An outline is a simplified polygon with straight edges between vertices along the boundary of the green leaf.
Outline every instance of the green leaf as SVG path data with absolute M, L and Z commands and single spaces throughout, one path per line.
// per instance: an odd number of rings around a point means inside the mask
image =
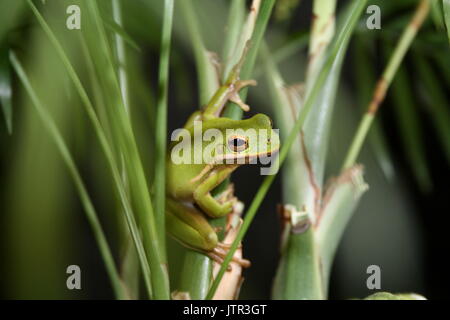
M 141 48 L 139 46 L 134 40 L 125 30 L 123 27 L 114 21 L 104 18 L 103 20 L 105 25 L 108 30 L 118 34 L 119 36 L 123 38 L 124 41 L 134 49 L 140 52 L 141 52 Z
M 23 85 L 30 96 L 34 106 L 45 127 L 56 145 L 71 175 L 76 188 L 79 194 L 87 219 L 91 226 L 110 279 L 114 291 L 118 299 L 125 299 L 127 295 L 122 285 L 120 277 L 115 264 L 113 256 L 99 220 L 97 213 L 76 165 L 64 139 L 48 111 L 43 105 L 30 83 L 29 79 L 20 63 L 14 53 L 10 53 L 11 62 L 15 69 Z
M 445 22 L 447 30 L 449 41 L 450 43 L 450 0 L 442 0 L 443 5 L 444 17 Z
M 376 80 L 374 70 L 372 66 L 370 53 L 365 44 L 362 35 L 358 35 L 354 45 L 355 62 L 356 66 L 354 69 L 356 82 L 355 84 L 356 90 L 357 101 L 363 113 L 365 109 L 369 103 L 372 96 L 373 87 Z M 383 173 L 388 180 L 392 180 L 395 174 L 395 171 L 390 153 L 388 147 L 385 134 L 378 119 L 375 119 L 371 130 L 368 137 L 370 145 L 373 149 L 376 159 Z
M 138 254 L 148 295 L 152 297 L 152 291 L 149 266 L 147 260 L 146 254 L 134 216 L 133 209 L 127 195 L 126 189 L 121 178 L 121 175 L 111 147 L 94 109 L 93 105 L 75 70 L 61 44 L 45 20 L 31 0 L 27 0 L 27 3 L 61 59 L 67 72 L 73 83 L 76 90 L 79 94 L 84 108 L 92 124 L 103 151 L 105 155 L 110 168 L 114 183 L 118 193 L 120 201 L 123 207 L 126 221 Z
M 392 96 L 394 103 L 394 109 L 396 113 L 396 119 L 398 123 L 401 137 L 407 159 L 422 192 L 429 192 L 432 187 L 432 183 L 425 155 L 426 155 L 420 118 L 418 114 L 417 106 L 412 95 L 413 90 L 408 80 L 408 76 L 404 67 L 400 67 L 392 84 Z
M 12 134 L 12 116 L 13 118 L 12 109 L 12 97 L 11 82 L 10 69 L 8 57 L 8 49 L 4 48 L 0 48 L 0 102 L 5 119 L 7 129 L 9 134 Z
M 434 124 L 433 127 L 435 130 L 446 155 L 448 163 L 450 163 L 450 106 L 444 91 L 448 84 L 440 82 L 438 75 L 433 70 L 425 58 L 419 54 L 415 54 L 414 59 L 417 70 L 424 87 L 424 93 L 426 97 L 427 107 L 426 109 L 429 113 Z M 443 71 L 446 71 L 447 60 L 443 65 Z
M 288 153 L 305 121 L 306 117 L 314 104 L 321 89 L 329 75 L 335 61 L 342 48 L 347 44 L 352 34 L 358 20 L 365 7 L 366 1 L 355 0 L 349 8 L 345 21 L 342 25 L 341 29 L 337 32 L 335 40 L 331 47 L 316 81 L 314 83 L 305 103 L 299 113 L 299 115 L 293 128 L 282 146 L 278 159 L 280 166 L 286 160 Z M 212 297 L 231 260 L 234 253 L 245 235 L 263 200 L 275 178 L 275 175 L 267 175 L 257 192 L 245 216 L 242 226 L 225 259 L 211 287 L 208 297 Z
M 316 224 L 316 243 L 320 249 L 321 260 L 322 264 L 322 273 L 324 281 L 324 287 L 327 288 L 332 264 L 338 246 L 345 229 L 361 197 L 366 191 L 369 188 L 363 179 L 363 171 L 362 166 L 354 166 L 342 172 L 340 176 L 334 179 L 325 192 L 321 211 Z
M 167 138 L 167 119 L 168 99 L 169 77 L 169 65 L 172 31 L 172 27 L 174 4 L 174 0 L 165 0 L 163 25 L 161 39 L 158 87 L 158 99 L 156 115 L 155 150 L 156 155 L 154 171 L 154 179 L 155 191 L 154 195 L 155 219 L 156 229 L 160 231 L 158 235 L 161 248 L 165 253 L 165 240 L 166 236 L 165 227 L 165 206 L 166 192 L 165 185 L 166 165 L 165 167 L 167 148 L 166 144 Z
M 442 2 L 438 1 L 431 1 L 431 16 L 436 27 L 440 29 L 444 29 L 445 28 L 443 11 Z

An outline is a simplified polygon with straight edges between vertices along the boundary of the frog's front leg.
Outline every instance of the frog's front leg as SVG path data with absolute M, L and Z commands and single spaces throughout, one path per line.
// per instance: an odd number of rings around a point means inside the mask
M 203 110 L 202 115 L 203 120 L 206 120 L 219 117 L 224 107 L 229 100 L 237 104 L 241 109 L 245 111 L 249 111 L 249 106 L 242 101 L 239 95 L 239 91 L 244 87 L 252 85 L 252 86 L 256 85 L 256 80 L 240 80 L 236 78 L 230 80 L 219 88 L 206 106 Z
M 215 218 L 221 217 L 231 212 L 234 204 L 236 202 L 235 197 L 222 203 L 217 199 L 212 196 L 210 192 L 212 190 L 217 186 L 234 171 L 237 167 L 237 165 L 224 165 L 213 171 L 208 176 L 196 189 L 193 194 L 194 200 L 203 211 L 209 216 Z

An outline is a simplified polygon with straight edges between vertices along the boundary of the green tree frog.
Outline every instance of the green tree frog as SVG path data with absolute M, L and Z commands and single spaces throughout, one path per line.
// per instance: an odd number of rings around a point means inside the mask
M 212 196 L 210 192 L 223 181 L 242 164 L 253 163 L 255 159 L 270 156 L 279 150 L 279 137 L 272 129 L 272 123 L 269 117 L 263 114 L 258 114 L 248 119 L 242 120 L 236 120 L 220 117 L 221 112 L 227 101 L 233 101 L 245 111 L 249 110 L 248 105 L 244 104 L 239 97 L 238 93 L 240 89 L 246 86 L 255 84 L 253 80 L 242 81 L 238 79 L 238 70 L 233 70 L 226 83 L 220 87 L 206 107 L 202 110 L 195 112 L 188 120 L 184 127 L 186 135 L 182 141 L 173 141 L 169 147 L 166 165 L 166 192 L 167 196 L 166 213 L 167 230 L 173 237 L 184 245 L 195 250 L 203 252 L 215 260 L 220 262 L 226 254 L 228 246 L 219 242 L 215 229 L 209 224 L 208 219 L 222 217 L 231 213 L 236 200 L 231 191 L 225 192 L 218 198 Z M 178 163 L 173 160 L 173 154 L 179 146 L 183 142 L 185 156 L 192 161 L 185 163 Z M 215 132 L 216 136 L 212 138 L 206 138 L 208 132 Z M 244 267 L 248 264 L 248 260 L 238 259 Z M 205 161 L 203 154 L 209 154 L 209 159 Z M 193 161 L 196 156 L 200 157 L 200 161 Z M 201 129 L 196 128 L 200 123 Z M 264 136 L 259 134 L 266 132 Z

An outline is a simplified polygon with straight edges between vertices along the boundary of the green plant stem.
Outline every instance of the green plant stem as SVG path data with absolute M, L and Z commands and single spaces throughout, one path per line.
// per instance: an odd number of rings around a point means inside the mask
M 28 93 L 36 110 L 44 125 L 53 139 L 71 175 L 78 192 L 88 220 L 92 229 L 105 265 L 109 278 L 117 299 L 126 299 L 127 295 L 120 279 L 111 251 L 100 223 L 96 211 L 73 159 L 61 134 L 53 120 L 37 96 L 29 81 L 27 76 L 15 54 L 11 51 L 10 56 L 10 60 L 25 89 Z
M 216 70 L 212 63 L 208 52 L 203 42 L 200 28 L 198 24 L 198 20 L 195 14 L 194 4 L 193 1 L 180 1 L 179 4 L 182 10 L 194 51 L 196 66 L 198 73 L 197 75 L 199 83 L 199 99 L 201 104 L 205 104 L 211 98 L 218 87 L 219 83 Z
M 447 31 L 449 42 L 450 44 L 450 0 L 442 0 L 443 4 L 444 19 L 445 21 Z
M 122 96 L 123 101 L 125 108 L 128 113 L 130 112 L 129 99 L 129 92 L 127 75 L 126 68 L 126 51 L 123 38 L 120 34 L 116 33 L 115 38 L 116 49 L 118 64 L 118 74 Z M 112 0 L 113 16 L 116 23 L 121 27 L 123 23 L 122 18 L 122 11 L 121 7 L 120 0 Z
M 138 215 L 140 228 L 143 236 L 144 244 L 151 272 L 150 276 L 155 299 L 170 299 L 169 281 L 165 256 L 160 245 L 159 238 L 155 223 L 155 219 L 152 204 L 143 166 L 140 157 L 131 123 L 130 118 L 126 113 L 120 91 L 119 83 L 115 71 L 113 59 L 106 32 L 99 10 L 98 3 L 94 1 L 86 1 L 87 8 L 92 20 L 93 26 L 98 33 L 99 37 L 99 45 L 100 49 L 105 56 L 104 62 L 102 59 L 105 75 L 105 80 L 110 87 L 112 96 L 111 98 L 113 111 L 111 113 L 112 120 L 115 124 L 117 130 L 115 138 L 119 141 L 130 181 L 130 189 Z
M 235 50 L 242 28 L 244 20 L 245 12 L 245 5 L 244 1 L 240 0 L 232 0 L 228 16 L 227 27 L 227 34 L 225 40 L 222 57 L 226 65 L 226 71 L 222 75 L 222 82 L 225 82 L 227 77 L 228 73 L 227 71 L 231 70 L 233 63 L 233 53 Z
M 216 69 L 211 60 L 205 46 L 200 30 L 193 1 L 181 1 L 179 6 L 182 10 L 192 44 L 195 60 L 196 67 L 199 86 L 199 101 L 200 105 L 205 105 L 211 98 L 219 87 L 219 81 Z M 210 258 L 199 252 L 187 248 L 184 258 L 181 275 L 177 290 L 183 292 L 189 292 L 190 298 L 201 300 L 205 298 L 210 282 L 212 271 L 212 262 Z
M 167 123 L 167 119 L 169 75 L 169 64 L 172 29 L 174 2 L 173 0 L 165 0 L 164 9 L 164 16 L 161 40 L 158 89 L 158 99 L 156 115 L 155 154 L 156 152 L 154 179 L 155 187 L 154 201 L 155 209 L 155 221 L 157 230 L 162 230 L 159 234 L 159 243 L 163 253 L 165 252 L 165 196 L 165 174 L 166 170 L 165 165 L 166 155 Z
M 327 78 L 329 71 L 331 68 L 342 44 L 349 39 L 351 29 L 352 31 L 365 5 L 365 1 L 356 1 L 348 22 L 344 26 L 342 31 L 337 38 L 330 51 L 330 54 L 325 61 L 324 65 L 317 78 L 309 94 L 303 107 L 300 111 L 295 124 L 284 144 L 281 149 L 279 157 L 277 160 L 279 165 L 282 165 L 286 158 L 290 148 L 295 140 L 298 133 L 304 122 L 306 117 L 310 110 L 316 98 Z M 232 244 L 210 289 L 207 298 L 213 297 L 216 290 L 235 252 L 247 231 L 257 211 L 269 189 L 275 178 L 275 175 L 268 175 L 264 180 L 257 192 L 246 214 L 242 225 L 235 240 Z
M 136 223 L 131 205 L 127 197 L 126 190 L 121 179 L 120 173 L 111 148 L 108 142 L 104 132 L 95 112 L 92 104 L 81 82 L 68 58 L 59 42 L 31 0 L 26 0 L 41 26 L 55 48 L 63 63 L 67 70 L 68 74 L 80 96 L 83 105 L 93 126 L 110 168 L 114 182 L 116 188 L 121 202 L 124 209 L 125 217 L 134 243 L 137 251 L 141 267 L 143 272 L 144 280 L 149 297 L 153 297 L 150 276 L 150 271 L 144 247 L 140 238 L 139 231 Z
M 250 48 L 248 52 L 243 66 L 240 73 L 240 77 L 243 79 L 248 79 L 251 77 L 256 60 L 260 45 L 264 35 L 270 15 L 272 11 L 275 1 L 273 0 L 264 0 L 261 4 L 256 22 L 253 31 L 252 35 L 250 39 Z M 228 118 L 237 119 L 241 118 L 243 112 L 241 108 L 232 103 L 229 103 L 224 111 L 223 116 Z M 245 101 L 247 96 L 248 88 L 243 88 L 240 92 L 240 96 L 243 101 Z
M 344 170 L 353 166 L 359 154 L 365 139 L 380 105 L 384 99 L 387 91 L 407 51 L 410 47 L 418 31 L 428 14 L 430 9 L 430 0 L 421 0 L 410 22 L 405 29 L 381 77 L 378 82 L 371 102 L 370 102 L 366 113 L 361 121 L 348 152 L 343 165 L 342 170 Z

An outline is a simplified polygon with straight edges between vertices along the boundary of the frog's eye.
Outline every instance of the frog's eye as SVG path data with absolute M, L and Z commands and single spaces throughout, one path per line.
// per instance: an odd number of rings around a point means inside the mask
M 238 136 L 232 136 L 228 141 L 228 147 L 231 151 L 236 152 L 241 152 L 247 149 L 248 147 L 248 141 L 246 137 Z

